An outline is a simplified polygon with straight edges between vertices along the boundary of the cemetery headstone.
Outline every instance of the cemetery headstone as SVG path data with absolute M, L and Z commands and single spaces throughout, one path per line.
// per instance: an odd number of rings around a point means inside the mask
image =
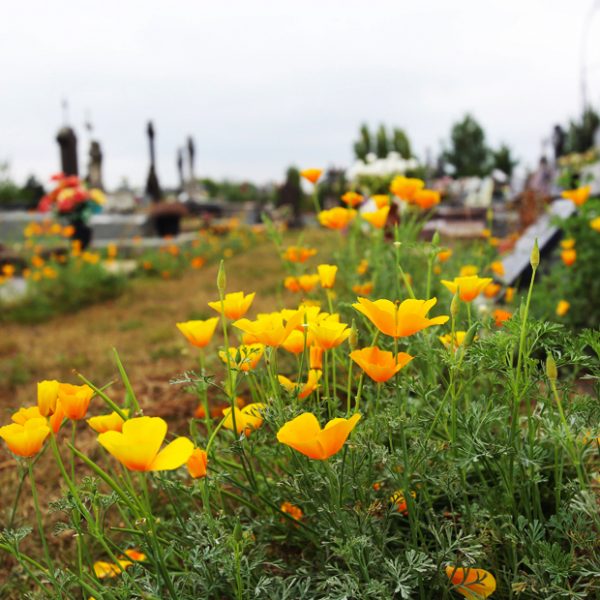
M 156 172 L 155 155 L 155 148 L 154 143 L 155 133 L 152 121 L 149 121 L 147 125 L 147 134 L 149 142 L 150 163 L 150 167 L 146 185 L 146 194 L 151 198 L 153 202 L 159 202 L 162 196 L 162 193 Z
M 56 139 L 60 147 L 61 167 L 62 172 L 66 175 L 78 176 L 77 143 L 77 138 L 74 131 L 71 127 L 65 126 L 59 130 Z

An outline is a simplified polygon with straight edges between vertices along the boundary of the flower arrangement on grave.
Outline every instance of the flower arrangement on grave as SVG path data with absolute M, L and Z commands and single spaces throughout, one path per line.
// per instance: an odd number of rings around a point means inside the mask
M 87 246 L 91 240 L 91 230 L 88 225 L 90 219 L 93 214 L 100 212 L 105 200 L 104 193 L 99 189 L 94 188 L 90 189 L 76 176 L 57 173 L 50 178 L 55 184 L 55 188 L 42 198 L 37 209 L 42 212 L 53 211 L 57 217 L 67 222 L 74 227 L 72 238 L 80 240 L 83 247 Z

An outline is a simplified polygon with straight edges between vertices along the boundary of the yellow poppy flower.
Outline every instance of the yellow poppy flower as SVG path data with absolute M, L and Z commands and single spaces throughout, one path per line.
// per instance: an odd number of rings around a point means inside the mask
M 310 369 L 308 373 L 307 383 L 303 384 L 295 383 L 286 377 L 278 374 L 278 382 L 291 394 L 298 394 L 298 399 L 304 399 L 317 389 L 322 373 L 320 370 L 314 370 Z
M 459 298 L 465 302 L 470 302 L 473 300 L 493 281 L 492 278 L 481 278 L 476 275 L 457 277 L 452 281 L 442 280 L 441 283 L 454 295 L 458 289 Z
M 356 217 L 356 210 L 352 209 L 348 209 L 341 207 L 335 207 L 329 210 L 323 210 L 318 215 L 318 219 L 321 225 L 330 229 L 345 229 L 351 221 Z
M 352 191 L 348 191 L 343 195 L 341 196 L 341 200 L 348 206 L 352 208 L 356 207 L 363 202 L 364 198 L 361 194 Z
M 202 478 L 206 476 L 207 472 L 208 457 L 206 451 L 199 448 L 195 448 L 187 462 L 188 470 L 192 478 Z
M 361 213 L 362 218 L 368 222 L 373 226 L 378 229 L 380 229 L 384 227 L 387 221 L 388 215 L 390 210 L 390 206 L 385 206 L 372 212 L 365 212 Z
M 561 196 L 566 199 L 570 200 L 577 206 L 582 206 L 589 198 L 591 191 L 591 186 L 587 185 L 571 190 L 566 190 L 562 191 Z
M 338 268 L 336 265 L 322 264 L 318 265 L 317 269 L 320 280 L 321 286 L 325 289 L 330 289 L 334 287 L 335 283 L 336 276 Z
M 390 185 L 390 192 L 405 202 L 412 203 L 415 194 L 420 190 L 424 188 L 424 181 L 414 178 L 409 178 L 402 176 L 397 176 L 392 181 Z
M 322 169 L 314 168 L 308 168 L 310 169 L 305 169 L 300 172 L 301 176 L 312 184 L 316 184 L 320 178 L 322 174 Z
M 342 344 L 349 336 L 351 332 L 347 324 L 340 323 L 332 319 L 324 319 L 314 323 L 310 323 L 308 326 L 309 333 L 312 334 L 315 343 L 325 350 L 329 350 Z
M 193 320 L 185 322 L 176 323 L 177 327 L 190 343 L 195 346 L 201 348 L 206 346 L 210 342 L 212 338 L 219 319 L 218 316 L 204 320 Z
M 114 431 L 121 432 L 125 420 L 116 412 L 114 410 L 112 413 L 104 415 L 89 418 L 87 421 L 88 425 L 94 430 L 99 433 L 103 433 L 109 431 Z M 126 409 L 122 409 L 123 415 L 128 416 L 130 410 Z
M 0 436 L 5 442 L 10 450 L 15 454 L 22 457 L 29 457 L 33 456 L 39 452 L 46 438 L 50 433 L 50 428 L 45 418 L 41 417 L 27 419 L 23 424 L 13 423 L 0 428 Z
M 570 308 L 570 304 L 568 301 L 564 300 L 560 300 L 557 305 L 556 310 L 556 314 L 557 316 L 562 317 L 566 315 Z
M 92 397 L 95 392 L 87 385 L 75 385 L 64 383 L 59 383 L 58 392 L 58 399 L 67 418 L 74 420 L 79 420 L 84 418 L 86 414 Z
M 160 417 L 137 417 L 125 421 L 122 427 L 122 432 L 112 431 L 101 433 L 98 437 L 98 441 L 109 453 L 130 470 L 137 471 L 153 471 L 174 470 L 186 463 L 191 455 L 194 447 L 193 443 L 186 437 L 178 437 L 162 449 L 160 449 L 167 432 L 167 423 Z
M 303 322 L 303 311 L 297 311 L 294 315 L 289 318 L 285 324 L 283 317 L 280 313 L 275 313 L 267 315 L 263 315 L 253 322 L 245 318 L 234 322 L 233 326 L 248 334 L 254 343 L 261 343 L 267 346 L 280 347 L 293 330 Z
M 259 428 L 263 422 L 263 418 L 261 411 L 265 409 L 265 404 L 261 403 L 250 403 L 241 409 L 234 407 L 235 422 L 237 433 L 241 435 L 242 433 L 247 437 L 255 430 Z M 233 430 L 233 418 L 231 414 L 231 406 L 222 410 L 225 417 L 223 425 L 226 429 Z
M 235 292 L 226 294 L 223 300 L 223 312 L 228 319 L 239 319 L 246 314 L 255 297 L 255 293 L 251 293 L 245 296 L 243 292 Z M 211 302 L 207 302 L 209 306 L 219 313 L 221 313 L 221 300 Z

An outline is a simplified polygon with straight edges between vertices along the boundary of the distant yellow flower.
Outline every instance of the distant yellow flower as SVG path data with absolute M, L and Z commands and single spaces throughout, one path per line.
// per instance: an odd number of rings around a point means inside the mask
M 245 296 L 243 292 L 235 292 L 226 294 L 223 300 L 223 310 L 226 317 L 233 320 L 235 319 L 239 319 L 246 314 L 255 297 L 255 293 L 251 293 Z M 219 313 L 221 313 L 221 300 L 211 302 L 207 302 L 209 306 Z
M 390 206 L 385 206 L 373 212 L 365 212 L 361 213 L 362 218 L 368 222 L 376 228 L 380 229 L 384 227 L 387 221 L 387 218 L 390 210 Z
M 192 478 L 204 478 L 207 474 L 207 469 L 208 457 L 206 451 L 199 448 L 195 448 L 187 462 L 188 470 Z
M 491 299 L 495 297 L 500 291 L 502 286 L 501 285 L 494 282 L 490 282 L 484 289 L 483 292 L 485 297 L 489 299 Z
M 564 190 L 561 195 L 564 198 L 570 200 L 577 206 L 582 206 L 589 198 L 591 191 L 591 187 L 592 186 L 588 185 L 571 190 Z
M 329 210 L 323 210 L 318 215 L 318 219 L 321 225 L 330 229 L 345 229 L 351 221 L 356 217 L 356 210 L 352 209 L 348 209 L 341 207 L 335 207 Z
M 369 265 L 368 261 L 366 259 L 362 259 L 357 267 L 356 271 L 359 275 L 363 275 L 367 272 Z
M 122 427 L 122 432 L 112 431 L 101 433 L 98 437 L 98 442 L 114 457 L 127 468 L 134 471 L 160 471 L 177 469 L 188 461 L 194 448 L 193 444 L 187 437 L 179 437 L 160 449 L 167 432 L 167 423 L 160 417 L 137 417 L 125 421 Z
M 477 266 L 473 265 L 465 265 L 460 268 L 459 275 L 461 277 L 466 277 L 470 276 L 477 275 L 478 271 L 479 270 Z
M 317 389 L 319 381 L 321 378 L 322 372 L 319 370 L 314 370 L 310 369 L 308 373 L 307 382 L 304 384 L 292 382 L 290 379 L 282 375 L 278 375 L 278 380 L 282 387 L 286 389 L 289 394 L 297 394 L 299 399 L 306 399 L 311 393 Z
M 570 308 L 570 304 L 568 301 L 564 300 L 560 300 L 557 305 L 556 310 L 556 314 L 557 316 L 562 317 L 566 315 Z
M 312 335 L 315 343 L 325 350 L 329 350 L 342 344 L 349 336 L 351 332 L 347 324 L 337 322 L 330 319 L 325 319 L 318 322 L 308 324 L 308 332 Z
M 177 327 L 190 343 L 195 346 L 201 348 L 206 346 L 211 341 L 217 324 L 219 320 L 218 316 L 204 320 L 195 320 L 184 322 L 176 323 Z
M 15 271 L 15 267 L 11 264 L 4 264 L 2 267 L 2 273 L 6 278 L 10 278 L 14 275 Z
M 289 276 L 284 279 L 284 287 L 292 292 L 298 292 L 302 291 L 307 293 L 313 290 L 319 282 L 319 274 L 305 274 L 298 277 Z
M 367 296 L 371 294 L 374 288 L 373 282 L 366 282 L 363 284 L 356 284 L 352 286 L 353 292 L 359 296 Z
M 107 258 L 111 260 L 113 260 L 117 257 L 118 251 L 117 245 L 113 243 L 109 243 L 107 246 Z
M 489 228 L 485 228 L 481 230 L 481 237 L 485 239 L 489 239 L 491 237 L 492 233 L 490 229 Z
M 59 383 L 58 392 L 58 399 L 67 418 L 74 420 L 79 420 L 84 418 L 86 414 L 92 397 L 95 392 L 87 385 L 74 385 L 66 383 Z
M 343 195 L 341 196 L 341 200 L 348 206 L 352 208 L 356 207 L 363 202 L 364 198 L 361 194 L 352 191 L 348 191 Z
M 305 179 L 315 185 L 320 178 L 322 174 L 322 169 L 314 168 L 308 168 L 310 169 L 305 169 L 300 172 L 300 175 Z
M 561 251 L 561 258 L 564 264 L 569 267 L 573 265 L 576 261 L 577 255 L 577 251 L 574 249 L 565 249 Z
M 264 403 L 250 403 L 241 409 L 234 407 L 235 422 L 237 433 L 241 435 L 242 433 L 247 437 L 255 430 L 259 428 L 263 422 L 263 417 L 261 413 L 265 408 Z M 223 415 L 226 417 L 223 423 L 223 427 L 227 429 L 233 430 L 233 418 L 231 414 L 231 407 L 223 408 Z
M 11 415 L 11 420 L 15 423 L 20 425 L 24 425 L 26 421 L 31 419 L 40 418 L 45 416 L 41 414 L 39 407 L 35 405 L 36 406 L 22 407 Z
M 595 218 L 590 221 L 590 227 L 595 230 L 595 231 L 600 232 L 600 216 Z
M 455 331 L 454 338 L 453 350 L 456 351 L 463 343 L 466 336 L 467 331 Z M 438 338 L 442 343 L 445 347 L 449 349 L 452 341 L 452 335 L 453 334 L 449 333 L 444 335 L 438 336 Z
M 441 200 L 441 196 L 439 191 L 427 189 L 423 189 L 418 191 L 413 195 L 412 203 L 418 206 L 422 210 L 429 210 L 439 204 Z
M 566 249 L 571 249 L 575 248 L 576 240 L 572 238 L 563 239 L 560 243 L 561 248 Z
M 308 457 L 313 459 L 324 460 L 334 455 L 340 450 L 361 417 L 359 413 L 354 414 L 350 419 L 336 418 L 328 422 L 322 430 L 316 416 L 311 413 L 303 413 L 283 425 L 276 434 L 279 442 L 289 446 Z
M 280 509 L 283 512 L 287 514 L 295 520 L 298 521 L 302 520 L 303 516 L 302 510 L 298 507 L 286 501 L 281 504 Z
M 441 263 L 445 262 L 451 258 L 453 251 L 450 249 L 446 249 L 438 252 L 437 256 L 437 260 Z
M 303 322 L 303 311 L 297 311 L 294 315 L 289 318 L 285 324 L 282 316 L 279 312 L 263 316 L 254 321 L 245 318 L 234 322 L 233 326 L 248 334 L 254 343 L 262 343 L 267 346 L 280 347 L 293 330 Z
M 503 261 L 495 261 L 491 263 L 490 268 L 493 273 L 497 276 L 500 277 L 504 276 L 505 272 L 504 266 L 502 262 Z
M 390 185 L 390 192 L 400 199 L 409 203 L 412 203 L 415 194 L 420 190 L 424 188 L 424 181 L 414 178 L 409 178 L 402 176 L 397 176 L 392 181 Z
M 96 577 L 100 579 L 116 577 L 118 575 L 124 570 L 133 564 L 131 561 L 123 560 L 119 560 L 117 564 L 105 561 L 98 561 L 94 562 L 93 567 Z
M 352 305 L 363 314 L 383 333 L 396 338 L 409 336 L 431 326 L 447 323 L 449 316 L 440 316 L 429 319 L 426 315 L 437 302 L 436 297 L 429 300 L 407 299 L 398 305 L 386 299 L 380 299 L 373 302 L 365 298 L 359 297 L 358 302 Z
M 512 317 L 512 313 L 508 311 L 501 309 L 495 309 L 492 314 L 496 326 L 498 327 L 502 326 L 504 322 L 508 321 Z
M 516 290 L 514 287 L 507 287 L 505 292 L 505 296 L 504 298 L 505 302 L 510 303 L 513 301 Z
M 408 504 L 403 490 L 396 490 L 390 498 L 390 502 L 396 505 L 396 510 L 402 514 L 406 514 L 408 511 Z M 413 498 L 416 498 L 416 493 L 412 490 L 409 495 Z
M 22 457 L 29 457 L 33 456 L 39 452 L 45 440 L 50 433 L 50 428 L 45 418 L 41 417 L 27 419 L 23 424 L 13 423 L 0 428 L 0 436 L 5 442 L 10 450 L 15 454 Z
M 390 204 L 390 196 L 387 194 L 376 194 L 372 196 L 371 195 L 371 199 L 375 202 L 377 208 L 380 209 Z
M 440 282 L 453 294 L 458 293 L 461 300 L 465 302 L 470 302 L 476 298 L 492 281 L 492 278 L 481 278 L 475 275 L 470 276 L 462 276 L 456 277 L 453 281 L 443 280 Z
M 469 600 L 481 600 L 487 598 L 496 591 L 496 580 L 492 574 L 482 569 L 468 568 L 461 568 L 449 565 L 445 569 L 447 575 L 454 587 L 453 589 Z
M 373 346 L 354 351 L 350 353 L 351 359 L 359 365 L 371 379 L 379 383 L 387 381 L 397 373 L 415 357 L 401 351 L 396 357 L 390 352 L 381 350 L 377 347 Z
M 317 248 L 311 248 L 295 246 L 288 247 L 283 255 L 283 258 L 288 261 L 296 263 L 303 263 L 313 256 L 317 254 Z
M 44 266 L 42 270 L 42 276 L 47 279 L 56 279 L 58 276 L 58 272 L 53 268 L 49 266 Z
M 45 380 L 37 383 L 37 402 L 41 416 L 47 416 L 55 411 L 56 404 L 58 397 L 59 382 L 56 380 Z
M 317 269 L 320 280 L 321 286 L 326 289 L 334 288 L 335 283 L 336 275 L 338 268 L 336 265 L 322 264 L 318 265 Z
M 255 369 L 263 355 L 265 346 L 260 343 L 253 343 L 255 344 L 244 345 L 229 348 L 229 362 L 232 367 L 243 372 L 247 372 Z M 224 363 L 227 364 L 227 355 L 224 350 L 219 351 L 219 356 Z
M 114 410 L 112 413 L 104 415 L 88 418 L 87 421 L 88 425 L 94 430 L 99 433 L 104 433 L 108 431 L 114 431 L 121 432 L 125 420 L 116 412 Z M 128 417 L 129 409 L 123 409 L 120 411 Z

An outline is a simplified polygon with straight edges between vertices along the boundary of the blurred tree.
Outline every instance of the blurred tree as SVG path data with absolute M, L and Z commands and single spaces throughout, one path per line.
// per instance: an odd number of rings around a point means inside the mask
M 390 150 L 388 138 L 386 130 L 382 123 L 377 130 L 376 139 L 376 154 L 378 158 L 386 158 Z
M 370 153 L 372 149 L 372 145 L 371 136 L 367 125 L 363 124 L 360 128 L 359 138 L 354 144 L 354 152 L 356 158 L 364 161 L 368 153 Z
M 600 125 L 600 117 L 596 111 L 589 106 L 583 113 L 580 121 L 570 121 L 567 133 L 566 148 L 568 154 L 574 152 L 581 153 L 586 151 L 594 146 L 594 136 L 596 131 Z
M 391 145 L 393 150 L 399 153 L 404 159 L 408 159 L 412 157 L 411 149 L 411 145 L 408 137 L 406 133 L 403 129 L 399 128 L 394 128 L 392 140 Z
M 510 177 L 515 167 L 519 161 L 512 156 L 510 147 L 503 143 L 497 150 L 492 150 L 492 161 L 494 169 L 498 169 Z
M 483 176 L 488 174 L 491 168 L 490 151 L 486 145 L 484 130 L 471 114 L 466 114 L 463 120 L 453 125 L 451 132 L 449 149 L 444 152 L 443 159 L 454 168 L 454 176 L 458 177 L 469 176 Z

